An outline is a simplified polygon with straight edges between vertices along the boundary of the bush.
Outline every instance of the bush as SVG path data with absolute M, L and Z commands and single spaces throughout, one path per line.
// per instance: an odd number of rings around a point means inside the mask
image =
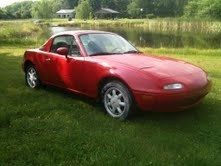
M 89 19 L 91 16 L 92 9 L 91 8 L 88 0 L 84 0 L 80 1 L 80 2 L 76 9 L 76 18 L 79 19 Z
M 151 13 L 152 14 L 148 14 L 147 13 L 146 18 L 151 19 L 156 18 L 156 16 L 155 15 Z

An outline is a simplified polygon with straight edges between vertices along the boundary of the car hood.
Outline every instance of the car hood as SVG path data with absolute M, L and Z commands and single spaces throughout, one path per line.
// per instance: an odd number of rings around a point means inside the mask
M 136 69 L 148 74 L 151 74 L 155 76 L 159 76 L 161 78 L 171 77 L 178 76 L 193 74 L 202 71 L 201 69 L 193 65 L 183 61 L 170 58 L 163 57 L 149 56 L 141 54 L 127 54 L 123 55 L 119 55 L 103 56 L 99 56 L 95 58 L 102 59 L 102 61 L 105 61 L 111 65 L 112 65 L 117 68 L 117 65 L 122 65 Z

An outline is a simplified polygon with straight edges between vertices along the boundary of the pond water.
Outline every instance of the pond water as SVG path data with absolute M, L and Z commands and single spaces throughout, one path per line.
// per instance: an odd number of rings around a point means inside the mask
M 92 29 L 108 31 L 116 33 L 122 36 L 128 40 L 136 46 L 143 47 L 147 47 L 158 48 L 162 47 L 171 48 L 183 48 L 187 47 L 189 48 L 216 49 L 221 48 L 221 33 L 212 33 L 208 34 L 185 32 L 175 32 L 167 33 L 163 32 L 159 33 L 153 32 L 148 31 L 143 28 L 113 27 L 95 27 L 91 28 L 67 27 L 51 27 L 51 34 L 55 34 L 60 32 L 73 30 L 86 29 Z

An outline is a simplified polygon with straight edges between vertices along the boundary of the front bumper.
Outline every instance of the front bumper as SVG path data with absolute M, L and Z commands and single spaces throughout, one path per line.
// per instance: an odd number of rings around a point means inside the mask
M 205 87 L 193 91 L 179 92 L 181 93 L 175 92 L 171 93 L 164 92 L 155 94 L 135 91 L 133 92 L 136 103 L 141 110 L 146 111 L 150 110 L 152 111 L 169 112 L 182 111 L 182 110 L 193 106 L 199 103 L 210 91 L 212 86 L 212 82 L 210 80 Z

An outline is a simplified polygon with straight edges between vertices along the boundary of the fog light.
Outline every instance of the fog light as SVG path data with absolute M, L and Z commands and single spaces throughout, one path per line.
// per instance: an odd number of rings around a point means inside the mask
M 183 85 L 179 83 L 175 83 L 173 84 L 169 84 L 164 86 L 164 89 L 167 90 L 178 90 L 183 88 Z

